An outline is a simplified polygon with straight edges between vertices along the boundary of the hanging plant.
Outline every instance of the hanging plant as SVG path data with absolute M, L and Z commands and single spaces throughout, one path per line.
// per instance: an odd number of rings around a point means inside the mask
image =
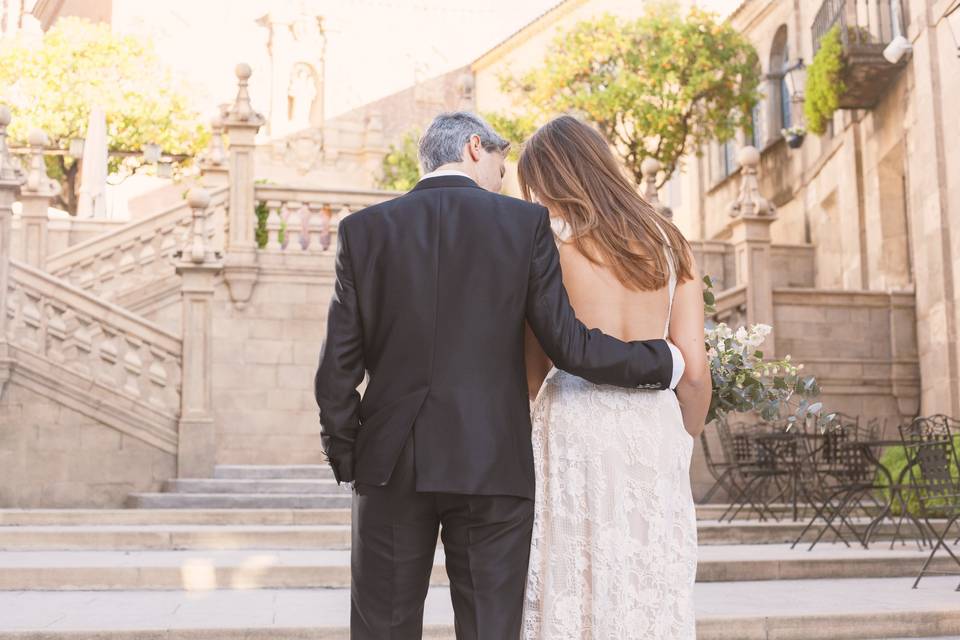
M 842 55 L 843 51 L 839 27 L 837 24 L 823 36 L 820 47 L 808 69 L 804 106 L 804 111 L 807 127 L 813 133 L 822 134 L 838 107 L 840 98 L 847 89 L 841 79 L 844 63 Z
M 789 147 L 795 149 L 802 146 L 806 133 L 806 129 L 800 125 L 787 128 L 781 129 L 781 134 L 786 140 Z

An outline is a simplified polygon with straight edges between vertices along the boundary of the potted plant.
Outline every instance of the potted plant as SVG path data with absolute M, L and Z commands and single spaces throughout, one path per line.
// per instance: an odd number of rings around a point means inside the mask
M 795 126 L 784 129 L 781 129 L 781 133 L 786 140 L 789 148 L 796 149 L 802 146 L 806 133 L 806 128 L 799 126 Z

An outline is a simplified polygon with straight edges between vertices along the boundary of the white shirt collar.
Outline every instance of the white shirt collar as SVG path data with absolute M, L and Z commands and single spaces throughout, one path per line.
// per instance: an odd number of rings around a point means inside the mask
M 447 169 L 449 170 L 436 170 L 432 172 L 428 173 L 424 175 L 420 178 L 421 181 L 428 178 L 456 175 L 466 177 L 471 179 L 469 175 L 461 171 Z

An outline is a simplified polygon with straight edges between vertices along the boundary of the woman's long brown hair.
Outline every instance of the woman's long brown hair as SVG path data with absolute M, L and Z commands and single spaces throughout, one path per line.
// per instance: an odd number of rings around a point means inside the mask
M 628 179 L 602 134 L 574 117 L 565 115 L 551 121 L 539 129 L 526 143 L 519 159 L 518 178 L 524 199 L 531 200 L 534 193 L 541 203 L 560 215 L 571 228 L 573 245 L 593 263 L 610 269 L 627 289 L 649 291 L 665 287 L 668 281 L 669 268 L 664 250 L 665 241 L 657 226 L 663 229 L 673 250 L 678 283 L 692 279 L 692 254 L 689 244 L 678 229 L 643 199 Z

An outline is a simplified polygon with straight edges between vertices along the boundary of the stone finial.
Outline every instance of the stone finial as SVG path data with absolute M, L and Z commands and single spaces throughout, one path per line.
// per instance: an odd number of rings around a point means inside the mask
M 658 211 L 662 215 L 668 218 L 672 218 L 672 211 L 668 206 L 664 205 L 659 201 L 658 190 L 656 184 L 658 174 L 661 169 L 661 163 L 656 159 L 652 157 L 646 157 L 641 164 L 641 173 L 643 177 L 643 193 L 644 199 Z
M 61 190 L 60 184 L 48 176 L 44 159 L 44 149 L 49 143 L 49 139 L 46 133 L 39 129 L 33 129 L 28 136 L 28 143 L 31 148 L 26 179 L 26 183 L 23 188 L 23 192 L 52 197 L 58 195 Z
M 206 211 L 211 201 L 211 197 L 208 191 L 202 188 L 196 187 L 188 191 L 187 201 L 192 211 L 192 221 L 189 241 L 182 254 L 183 260 L 198 264 L 215 260 L 215 253 L 207 243 L 207 218 Z
M 252 74 L 252 68 L 247 63 L 239 63 L 234 70 L 238 81 L 238 91 L 234 102 L 227 113 L 226 124 L 247 124 L 257 126 L 264 124 L 265 120 L 262 114 L 254 111 L 251 104 L 248 87 L 250 78 Z
M 734 217 L 741 216 L 747 217 L 756 216 L 773 216 L 776 208 L 760 194 L 757 177 L 757 170 L 760 160 L 760 154 L 754 146 L 745 146 L 737 153 L 742 175 L 739 196 L 730 206 L 730 215 Z
M 216 166 L 220 166 L 226 164 L 227 155 L 223 145 L 224 123 L 224 115 L 219 112 L 211 118 L 210 122 L 212 134 L 209 144 L 204 154 L 203 160 L 205 164 Z
M 12 115 L 10 109 L 5 105 L 0 105 L 0 182 L 7 182 L 19 184 L 23 181 L 23 173 L 20 168 L 19 164 L 10 153 L 6 143 L 7 133 L 7 128 L 12 120 Z

